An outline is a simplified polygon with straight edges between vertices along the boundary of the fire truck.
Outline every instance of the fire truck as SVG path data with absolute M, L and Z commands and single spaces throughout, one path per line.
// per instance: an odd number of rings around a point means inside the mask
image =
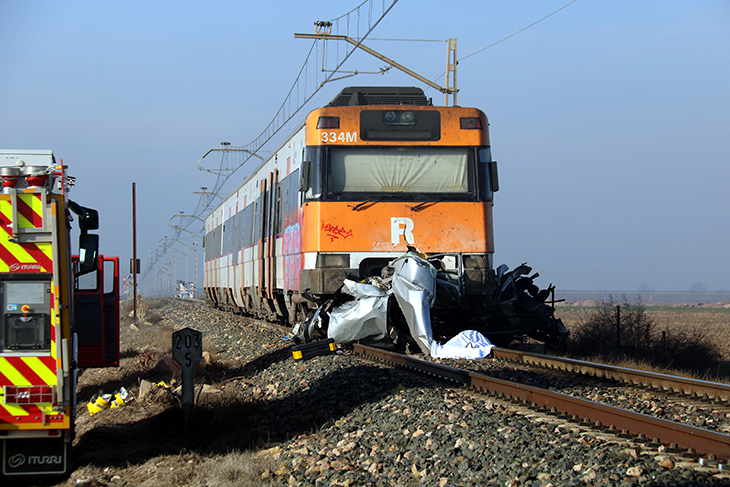
M 71 469 L 71 450 L 75 424 L 77 370 L 81 367 L 118 366 L 119 359 L 119 258 L 99 256 L 99 236 L 91 232 L 98 229 L 98 212 L 69 200 L 68 193 L 75 179 L 68 175 L 62 160 L 58 165 L 51 150 L 0 151 L 0 179 L 2 187 L 0 195 L 0 444 L 2 464 L 0 478 L 27 475 L 67 475 Z M 71 229 L 75 226 L 78 231 L 78 254 L 72 252 Z

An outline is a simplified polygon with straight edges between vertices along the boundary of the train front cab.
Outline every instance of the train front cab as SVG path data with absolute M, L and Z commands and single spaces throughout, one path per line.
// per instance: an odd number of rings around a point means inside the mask
M 273 315 L 291 323 L 302 320 L 306 313 L 337 290 L 345 278 L 357 280 L 377 274 L 389 262 L 405 253 L 410 245 L 427 254 L 442 254 L 443 268 L 456 278 L 467 299 L 483 303 L 490 298 L 494 281 L 492 204 L 494 192 L 498 190 L 496 164 L 491 158 L 486 115 L 476 108 L 433 107 L 419 89 L 387 88 L 349 88 L 329 104 L 308 114 L 305 124 L 206 218 L 204 287 L 207 302 L 218 308 L 253 314 L 267 320 Z
M 307 152 L 302 165 L 302 187 L 304 194 L 302 213 L 302 247 L 304 262 L 301 278 L 301 290 L 316 295 L 331 295 L 345 278 L 359 279 L 378 274 L 388 262 L 404 253 L 410 245 L 427 254 L 442 254 L 443 269 L 457 277 L 468 299 L 483 302 L 491 296 L 494 277 L 492 257 L 494 252 L 492 215 L 493 193 L 498 190 L 496 163 L 491 160 L 486 116 L 480 110 L 458 107 L 384 106 L 332 106 L 313 111 L 307 118 Z

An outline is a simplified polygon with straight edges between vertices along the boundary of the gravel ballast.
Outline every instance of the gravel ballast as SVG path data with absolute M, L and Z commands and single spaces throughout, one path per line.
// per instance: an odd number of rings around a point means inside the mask
M 157 324 L 126 325 L 123 334 L 143 335 L 165 326 L 177 329 L 189 327 L 203 332 L 204 346 L 211 359 L 197 381 L 208 385 L 198 393 L 198 403 L 184 433 L 179 430 L 180 410 L 173 402 L 142 432 L 161 445 L 119 451 L 129 457 L 127 466 L 107 460 L 109 471 L 104 485 L 135 485 L 127 474 L 159 460 L 161 455 L 178 455 L 177 465 L 188 470 L 190 461 L 202 465 L 181 481 L 179 475 L 168 485 L 438 485 L 560 486 L 567 485 L 730 485 L 723 473 L 628 441 L 535 414 L 531 411 L 382 364 L 365 360 L 347 351 L 296 362 L 289 351 L 293 344 L 280 333 L 251 324 L 196 303 L 175 301 L 155 310 L 163 319 Z M 250 484 L 224 479 L 209 484 L 203 473 L 236 451 L 247 451 L 266 462 Z M 94 425 L 90 420 L 83 430 L 82 445 L 95 446 L 104 417 Z M 80 455 L 82 469 L 75 479 L 102 466 L 88 453 Z M 138 378 L 158 379 L 153 373 L 157 357 Z M 144 353 L 143 347 L 126 352 L 131 358 Z M 128 407 L 144 408 L 143 400 Z

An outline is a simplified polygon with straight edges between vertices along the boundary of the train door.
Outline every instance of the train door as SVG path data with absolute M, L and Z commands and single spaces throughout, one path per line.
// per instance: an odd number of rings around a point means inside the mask
M 260 204 L 257 205 L 258 217 L 257 222 L 260 226 L 259 233 L 257 261 L 258 259 L 258 280 L 257 293 L 259 297 L 265 297 L 265 290 L 266 286 L 265 277 L 267 275 L 266 268 L 266 261 L 265 257 L 267 253 L 265 247 L 267 232 L 266 232 L 268 216 L 268 178 L 262 178 L 260 182 Z
M 276 287 L 276 262 L 275 258 L 276 242 L 276 227 L 278 220 L 277 213 L 280 207 L 277 203 L 278 197 L 278 186 L 277 182 L 278 170 L 274 169 L 269 175 L 269 182 L 268 207 L 269 209 L 267 221 L 267 263 L 266 267 L 267 273 L 267 297 L 274 300 L 274 290 Z
M 278 220 L 276 213 L 280 206 L 280 194 L 277 194 L 277 182 L 278 170 L 273 170 L 267 178 L 263 178 L 260 182 L 260 194 L 261 204 L 258 209 L 261 215 L 260 222 L 261 228 L 258 253 L 258 274 L 259 280 L 258 293 L 259 297 L 273 299 L 276 275 L 275 270 L 276 227 Z
M 77 335 L 78 345 L 78 367 L 96 367 L 119 366 L 119 257 L 105 257 L 100 255 L 97 271 L 74 277 L 74 331 Z M 78 257 L 74 255 L 73 260 L 75 268 L 78 263 Z

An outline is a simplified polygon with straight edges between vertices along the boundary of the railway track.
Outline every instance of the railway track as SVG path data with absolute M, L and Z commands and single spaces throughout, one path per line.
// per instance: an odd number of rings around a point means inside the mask
M 728 484 L 726 458 L 706 448 L 694 448 L 680 441 L 661 440 L 653 433 L 637 434 L 633 428 L 602 421 L 600 428 L 585 412 L 563 412 L 554 404 L 533 407 L 529 399 L 539 387 L 550 387 L 555 398 L 569 394 L 599 401 L 613 397 L 629 397 L 611 405 L 646 412 L 639 402 L 649 396 L 668 396 L 608 380 L 579 377 L 573 371 L 535 370 L 536 365 L 521 363 L 509 364 L 506 358 L 471 361 L 443 361 L 449 368 L 433 361 L 400 356 L 384 361 L 382 349 L 371 351 L 382 358 L 363 355 L 364 347 L 348 347 L 340 353 L 294 361 L 290 342 L 283 339 L 290 329 L 205 308 L 194 302 L 177 301 L 161 313 L 174 328 L 190 326 L 202 332 L 217 371 L 204 382 L 221 393 L 207 393 L 203 408 L 213 414 L 236 413 L 220 431 L 212 431 L 206 420 L 206 439 L 234 433 L 225 447 L 264 449 L 256 454 L 271 457 L 275 464 L 267 475 L 282 484 L 310 485 L 314 482 L 333 485 L 577 485 L 589 484 L 634 486 L 639 482 L 653 485 Z M 672 420 L 676 411 L 688 410 L 681 418 L 699 427 L 707 413 L 683 405 L 700 403 L 689 399 L 669 409 Z M 478 374 L 493 373 L 499 377 L 484 379 L 494 384 L 501 383 L 512 392 L 491 390 L 477 379 Z M 241 416 L 237 405 L 244 406 L 246 413 Z M 415 371 L 422 365 L 426 373 Z M 525 401 L 517 393 L 529 395 Z
M 688 397 L 724 403 L 730 402 L 730 385 L 663 374 L 571 359 L 527 352 L 499 348 L 495 348 L 492 353 L 495 359 L 552 369 L 565 371 L 588 376 L 619 381 L 624 383 L 676 394 Z
M 638 442 L 666 445 L 671 452 L 704 457 L 703 461 L 713 462 L 720 461 L 721 469 L 730 457 L 730 436 L 700 428 L 662 419 L 545 389 L 492 377 L 483 374 L 400 354 L 356 344 L 352 347 L 355 352 L 371 358 L 434 376 L 505 399 L 514 401 L 551 414 L 560 415 L 598 430 L 633 438 Z M 727 386 L 713 383 L 595 364 L 572 360 L 501 349 L 495 351 L 495 357 L 553 367 L 603 377 L 607 377 L 683 393 L 723 398 L 727 392 Z
M 490 360 L 464 363 L 456 362 L 457 366 L 495 377 L 545 388 L 558 392 L 676 422 L 683 423 L 724 434 L 730 434 L 730 407 L 725 399 L 728 385 L 601 364 L 512 350 L 495 349 Z
M 366 357 L 443 379 L 503 399 L 521 404 L 542 412 L 580 423 L 588 427 L 654 446 L 664 445 L 667 452 L 698 458 L 704 463 L 718 463 L 720 469 L 725 468 L 730 457 L 730 435 L 668 420 L 538 387 L 489 376 L 483 373 L 365 346 L 354 343 L 353 351 Z M 495 347 L 492 352 L 492 359 L 515 364 L 567 372 L 573 374 L 620 382 L 624 384 L 677 395 L 691 400 L 710 401 L 727 407 L 730 400 L 730 385 L 613 366 L 561 357 Z M 288 328 L 254 319 L 238 317 L 244 321 L 284 334 L 290 332 Z

